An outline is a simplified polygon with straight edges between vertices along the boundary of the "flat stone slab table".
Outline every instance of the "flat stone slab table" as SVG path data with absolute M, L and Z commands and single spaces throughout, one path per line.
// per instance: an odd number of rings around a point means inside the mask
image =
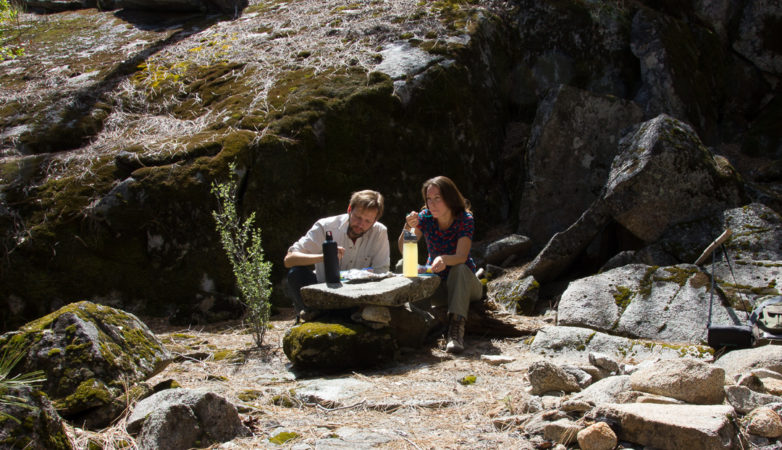
M 424 299 L 432 295 L 440 284 L 440 276 L 421 276 L 413 278 L 409 278 L 399 275 L 391 275 L 385 278 L 374 280 L 357 280 L 332 284 L 322 283 L 306 286 L 301 289 L 302 302 L 308 307 L 324 310 L 333 309 L 342 309 L 360 306 L 373 305 L 391 307 L 399 307 L 407 303 Z

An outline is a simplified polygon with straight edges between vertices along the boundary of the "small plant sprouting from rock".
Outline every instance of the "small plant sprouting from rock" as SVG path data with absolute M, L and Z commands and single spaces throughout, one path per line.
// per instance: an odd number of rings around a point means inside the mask
M 13 394 L 16 390 L 26 387 L 33 387 L 41 383 L 46 379 L 43 371 L 35 371 L 10 377 L 11 372 L 18 362 L 27 354 L 26 349 L 19 344 L 10 340 L 3 350 L 2 354 L 0 357 L 0 405 L 5 405 L 33 409 L 34 407 L 25 403 L 24 399 Z M 0 410 L 0 419 L 4 418 L 8 418 L 18 423 L 21 423 L 19 418 L 14 417 Z
M 269 322 L 271 286 L 270 275 L 272 263 L 265 261 L 261 238 L 261 229 L 254 226 L 255 216 L 254 211 L 242 222 L 238 214 L 236 200 L 238 184 L 236 177 L 236 167 L 233 163 L 229 166 L 230 178 L 226 183 L 212 184 L 212 193 L 218 198 L 218 209 L 213 214 L 222 245 L 231 264 L 241 299 L 246 309 L 246 316 L 250 323 L 256 345 L 260 348 Z

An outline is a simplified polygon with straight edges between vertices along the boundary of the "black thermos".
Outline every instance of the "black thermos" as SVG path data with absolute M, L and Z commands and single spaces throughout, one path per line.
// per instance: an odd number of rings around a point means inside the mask
M 331 231 L 326 231 L 326 241 L 322 244 L 326 283 L 340 283 L 340 275 L 337 244 L 333 239 Z

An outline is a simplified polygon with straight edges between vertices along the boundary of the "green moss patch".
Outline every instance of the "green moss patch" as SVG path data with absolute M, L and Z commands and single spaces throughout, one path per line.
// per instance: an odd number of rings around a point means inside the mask
M 372 330 L 360 324 L 348 323 L 330 323 L 308 322 L 290 329 L 283 340 L 283 349 L 286 355 L 296 368 L 326 371 L 336 371 L 375 366 L 379 364 L 392 362 L 396 347 L 396 343 L 388 332 L 384 330 Z
M 281 432 L 269 438 L 269 442 L 278 445 L 282 445 L 290 441 L 299 437 L 300 435 L 294 432 Z

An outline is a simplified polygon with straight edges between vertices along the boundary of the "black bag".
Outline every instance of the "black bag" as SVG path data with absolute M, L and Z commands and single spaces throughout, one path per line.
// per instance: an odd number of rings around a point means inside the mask
M 707 341 L 709 346 L 715 349 L 719 349 L 724 347 L 728 349 L 739 349 L 752 347 L 754 343 L 754 338 L 751 326 L 745 325 L 709 325 L 707 332 Z
M 710 275 L 711 281 L 708 322 L 707 323 L 707 341 L 708 345 L 716 350 L 724 348 L 728 350 L 748 348 L 753 347 L 755 343 L 755 337 L 753 333 L 753 329 L 751 325 L 729 324 L 711 324 L 713 300 L 716 285 L 714 276 L 715 266 L 715 256 L 712 252 L 712 270 Z M 733 270 L 727 252 L 724 245 L 720 244 L 723 254 L 732 274 Z M 747 312 L 747 322 L 749 322 L 750 316 Z M 735 283 L 735 274 L 733 277 Z

